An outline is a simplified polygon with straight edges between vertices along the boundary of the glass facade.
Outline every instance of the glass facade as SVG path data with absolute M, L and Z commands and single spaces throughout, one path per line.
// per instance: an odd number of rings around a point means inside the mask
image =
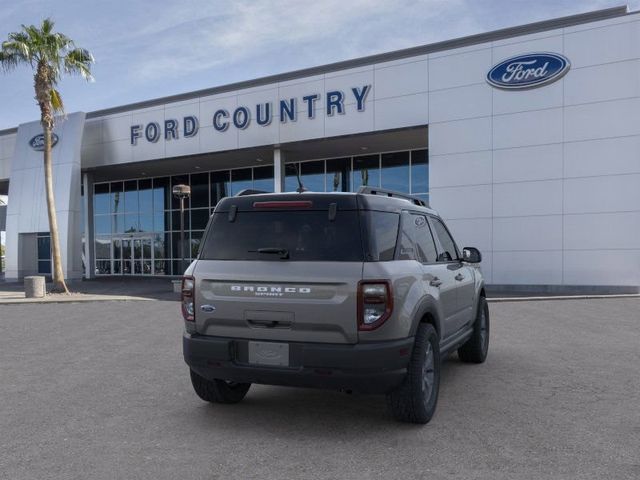
M 181 275 L 186 267 L 197 254 L 209 217 L 219 200 L 248 188 L 271 192 L 273 188 L 273 165 L 178 175 L 173 176 L 95 183 L 93 188 L 95 275 Z M 428 150 L 415 150 L 290 163 L 286 165 L 285 191 L 294 191 L 298 188 L 297 171 L 306 189 L 313 191 L 354 191 L 363 185 L 373 186 L 415 194 L 428 201 Z M 192 195 L 185 202 L 184 228 L 185 232 L 184 245 L 180 239 L 180 202 L 171 195 L 171 188 L 179 184 L 190 184 Z M 184 248 L 185 266 L 180 262 Z

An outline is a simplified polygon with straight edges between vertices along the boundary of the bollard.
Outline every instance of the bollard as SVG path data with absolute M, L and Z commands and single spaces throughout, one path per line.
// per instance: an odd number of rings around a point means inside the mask
M 46 292 L 45 285 L 45 277 L 41 276 L 24 276 L 24 280 L 25 298 L 43 298 Z

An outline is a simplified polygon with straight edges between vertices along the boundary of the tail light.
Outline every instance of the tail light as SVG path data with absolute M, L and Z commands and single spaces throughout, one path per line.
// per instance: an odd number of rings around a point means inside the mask
M 181 308 L 183 316 L 185 321 L 195 321 L 194 313 L 195 311 L 194 301 L 195 293 L 195 281 L 193 277 L 189 276 L 185 276 L 182 278 L 181 297 Z
M 361 281 L 358 286 L 358 329 L 362 331 L 374 330 L 383 324 L 391 315 L 393 308 L 393 299 L 391 286 L 389 280 L 373 280 L 369 281 Z

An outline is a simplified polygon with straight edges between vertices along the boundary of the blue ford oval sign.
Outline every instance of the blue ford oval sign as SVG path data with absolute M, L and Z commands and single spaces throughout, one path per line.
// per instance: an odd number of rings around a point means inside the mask
M 487 82 L 496 88 L 507 89 L 522 89 L 533 88 L 545 85 L 559 79 L 566 74 L 570 67 L 570 63 L 568 59 L 560 54 L 552 53 L 531 53 L 510 58 L 503 61 L 493 67 L 487 74 Z
M 29 140 L 29 144 L 34 150 L 39 151 L 44 151 L 45 145 L 44 134 L 38 134 Z M 53 148 L 58 142 L 59 138 L 55 133 L 51 133 L 51 147 Z

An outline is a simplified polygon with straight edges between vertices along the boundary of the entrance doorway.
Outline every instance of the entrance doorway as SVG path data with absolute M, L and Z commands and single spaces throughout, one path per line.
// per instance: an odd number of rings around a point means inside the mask
M 122 237 L 113 237 L 113 274 L 118 275 L 154 275 L 153 240 L 153 236 L 124 236 Z

